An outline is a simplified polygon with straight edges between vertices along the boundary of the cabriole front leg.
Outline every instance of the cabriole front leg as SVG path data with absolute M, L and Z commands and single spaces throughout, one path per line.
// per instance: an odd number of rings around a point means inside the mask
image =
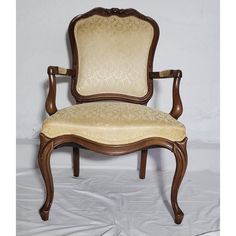
M 182 220 L 183 220 L 184 214 L 180 208 L 177 201 L 179 188 L 184 176 L 187 166 L 187 151 L 186 149 L 187 139 L 186 137 L 183 141 L 174 143 L 174 147 L 173 151 L 175 156 L 176 162 L 176 168 L 172 185 L 171 192 L 171 202 L 175 217 L 175 223 L 177 224 L 181 224 Z
M 50 164 L 50 159 L 51 153 L 53 149 L 53 142 L 49 140 L 44 136 L 40 134 L 40 147 L 38 157 L 38 162 L 41 173 L 43 177 L 46 189 L 46 197 L 45 201 L 43 205 L 40 209 L 39 212 L 41 217 L 44 221 L 48 220 L 49 216 L 49 212 L 52 204 L 54 193 L 53 179 L 52 176 Z

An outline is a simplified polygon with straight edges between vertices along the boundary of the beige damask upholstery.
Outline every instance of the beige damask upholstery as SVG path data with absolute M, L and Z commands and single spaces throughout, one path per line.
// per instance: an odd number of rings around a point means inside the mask
M 62 135 L 69 134 L 74 134 L 99 143 L 110 144 L 126 144 L 141 140 L 146 138 L 155 137 L 165 138 L 172 141 L 181 141 L 186 137 L 185 128 L 183 124 L 176 120 L 168 114 L 143 105 L 140 105 L 123 102 L 94 102 L 90 103 L 87 103 L 71 106 L 58 111 L 53 115 L 49 117 L 44 121 L 42 131 L 47 137 L 52 138 Z
M 113 93 L 124 94 L 137 97 L 142 97 L 146 95 L 147 91 L 147 63 L 149 51 L 153 38 L 154 33 L 153 26 L 148 22 L 133 16 L 123 17 L 114 16 L 106 17 L 95 15 L 88 18 L 81 19 L 75 24 L 74 32 L 79 55 L 79 67 L 78 78 L 76 88 L 81 95 L 88 95 L 106 93 Z

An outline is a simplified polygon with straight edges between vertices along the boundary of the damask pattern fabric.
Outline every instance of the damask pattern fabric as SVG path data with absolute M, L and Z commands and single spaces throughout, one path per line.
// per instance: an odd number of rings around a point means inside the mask
M 147 66 L 148 56 L 154 33 L 152 25 L 148 22 L 133 16 L 123 17 L 114 16 L 106 17 L 95 15 L 88 18 L 80 19 L 76 24 L 74 30 L 79 56 L 79 66 L 78 79 L 76 87 L 77 91 L 82 95 L 88 95 L 106 93 L 114 93 L 130 95 L 131 96 L 142 97 L 146 95 L 148 89 L 147 84 Z
M 134 104 L 123 102 L 94 102 L 92 103 L 87 103 L 71 106 L 58 111 L 53 115 L 49 117 L 44 121 L 42 131 L 47 137 L 52 138 L 62 135 L 69 134 L 74 134 L 99 143 L 110 144 L 126 144 L 152 137 L 158 137 L 165 138 L 172 141 L 181 141 L 186 137 L 185 128 L 183 124 L 176 120 L 168 114 L 143 105 Z

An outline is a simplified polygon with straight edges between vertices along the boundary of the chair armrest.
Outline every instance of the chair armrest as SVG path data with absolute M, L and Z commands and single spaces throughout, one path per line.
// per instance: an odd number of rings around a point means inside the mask
M 153 79 L 159 79 L 174 78 L 172 90 L 172 95 L 173 103 L 172 108 L 169 114 L 177 120 L 180 117 L 183 112 L 183 107 L 180 95 L 179 89 L 180 83 L 182 76 L 182 71 L 180 70 L 164 70 L 166 71 L 156 72 L 150 72 L 150 78 Z
M 49 66 L 47 70 L 49 81 L 49 91 L 47 96 L 46 101 L 45 107 L 48 114 L 51 115 L 55 113 L 56 113 L 57 109 L 56 104 L 56 76 L 54 75 L 72 76 L 73 76 L 73 70 L 71 69 L 67 69 L 59 67 L 53 66 Z
M 57 75 L 72 76 L 73 74 L 73 70 L 71 69 L 66 69 L 61 67 L 53 66 L 49 66 L 47 70 L 48 75 Z
M 165 71 L 157 72 L 150 72 L 150 75 L 151 79 L 160 79 L 171 78 L 182 77 L 182 71 L 180 70 L 163 70 Z

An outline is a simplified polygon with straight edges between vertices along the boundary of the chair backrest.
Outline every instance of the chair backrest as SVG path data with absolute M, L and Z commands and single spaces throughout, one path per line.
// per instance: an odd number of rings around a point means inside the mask
M 117 100 L 143 104 L 148 102 L 152 95 L 153 89 L 153 83 L 148 73 L 152 71 L 154 55 L 159 36 L 159 27 L 155 21 L 133 9 L 120 9 L 114 8 L 110 9 L 96 8 L 86 13 L 75 17 L 71 22 L 69 26 L 69 34 L 73 58 L 73 69 L 75 73 L 72 79 L 72 93 L 77 102 L 86 102 L 102 100 Z

